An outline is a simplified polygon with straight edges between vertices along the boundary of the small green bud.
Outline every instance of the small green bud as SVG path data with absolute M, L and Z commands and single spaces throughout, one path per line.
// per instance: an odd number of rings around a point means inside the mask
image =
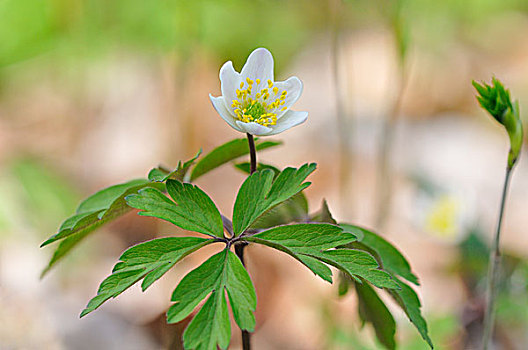
M 519 106 L 517 100 L 512 104 L 510 93 L 497 78 L 493 78 L 491 86 L 485 83 L 480 84 L 474 81 L 472 83 L 478 93 L 477 99 L 482 107 L 501 124 L 505 127 L 510 139 L 510 150 L 508 160 L 508 167 L 512 169 L 519 156 L 523 140 L 523 130 L 519 112 Z

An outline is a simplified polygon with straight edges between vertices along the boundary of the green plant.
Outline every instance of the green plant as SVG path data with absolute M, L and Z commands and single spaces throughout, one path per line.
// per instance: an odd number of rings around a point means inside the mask
M 407 315 L 427 343 L 432 347 L 418 297 L 409 283 L 418 285 L 418 279 L 403 256 L 393 245 L 376 234 L 358 226 L 335 222 L 325 201 L 321 210 L 311 215 L 303 191 L 311 184 L 305 180 L 316 168 L 316 164 L 308 163 L 296 168 L 289 167 L 281 170 L 269 165 L 257 164 L 257 151 L 278 146 L 281 142 L 254 140 L 253 135 L 276 134 L 305 121 L 307 112 L 291 112 L 290 108 L 302 90 L 295 79 L 276 84 L 278 91 L 273 91 L 273 62 L 256 61 L 240 74 L 230 70 L 228 77 L 221 74 L 223 96 L 236 96 L 243 100 L 232 104 L 231 110 L 224 100 L 211 99 L 224 120 L 237 130 L 247 133 L 247 140 L 235 139 L 215 149 L 198 161 L 201 152 L 172 171 L 161 168 L 151 170 L 146 179 L 139 179 L 104 189 L 82 202 L 73 216 L 65 220 L 57 233 L 44 242 L 42 246 L 61 241 L 45 271 L 52 267 L 86 236 L 101 226 L 133 209 L 139 209 L 139 215 L 155 217 L 169 222 L 185 230 L 199 233 L 205 237 L 164 237 L 141 243 L 128 249 L 121 255 L 110 276 L 102 282 L 96 295 L 82 312 L 81 318 L 140 281 L 142 290 L 149 287 L 186 256 L 208 245 L 220 246 L 220 250 L 184 277 L 176 287 L 171 298 L 172 304 L 167 313 L 167 322 L 178 323 L 199 308 L 183 334 L 183 344 L 186 349 L 205 349 L 228 348 L 231 331 L 227 299 L 236 323 L 242 331 L 244 349 L 250 349 L 250 332 L 254 331 L 256 323 L 254 312 L 257 306 L 257 298 L 253 284 L 244 264 L 244 248 L 249 244 L 260 244 L 286 253 L 309 269 L 317 276 L 330 283 L 334 281 L 332 267 L 343 275 L 340 291 L 344 294 L 351 283 L 358 293 L 360 317 L 374 326 L 378 340 L 390 350 L 396 347 L 394 318 L 378 294 L 379 289 L 388 292 Z M 250 173 L 237 193 L 231 220 L 221 214 L 211 198 L 192 182 L 215 168 L 250 153 L 250 163 L 235 164 L 237 168 Z M 251 84 L 268 83 L 270 97 L 251 89 Z M 237 88 L 247 81 L 246 94 L 226 90 L 225 81 Z M 269 60 L 271 55 L 258 48 L 259 60 Z M 261 110 L 249 109 L 259 103 Z

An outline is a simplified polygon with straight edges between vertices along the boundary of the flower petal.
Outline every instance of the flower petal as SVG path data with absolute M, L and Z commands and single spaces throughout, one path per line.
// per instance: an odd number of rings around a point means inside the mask
M 231 110 L 230 106 L 231 106 L 232 101 L 237 99 L 236 90 L 239 86 L 241 78 L 239 73 L 234 70 L 232 62 L 228 61 L 221 67 L 219 75 L 221 83 L 221 89 L 222 95 L 225 99 L 226 107 Z
M 236 123 L 239 128 L 243 132 L 250 133 L 248 134 L 259 136 L 263 136 L 273 131 L 273 129 L 259 124 L 254 122 L 246 123 L 237 120 Z
M 215 97 L 210 94 L 209 96 L 214 108 L 223 119 L 233 128 L 238 131 L 242 131 L 237 125 L 235 122 L 236 121 L 231 111 L 227 108 L 226 103 L 223 96 Z
M 308 112 L 304 112 L 294 111 L 288 110 L 277 122 L 277 124 L 273 126 L 273 131 L 265 135 L 274 135 L 282 132 L 300 124 L 307 120 Z
M 283 105 L 276 109 L 277 117 L 279 119 L 284 115 L 289 108 L 291 108 L 294 103 L 298 100 L 301 95 L 303 90 L 303 86 L 302 81 L 298 78 L 294 76 L 287 79 L 287 80 L 280 82 L 275 82 L 274 85 L 279 89 L 278 96 L 283 92 L 281 91 L 287 91 L 285 102 Z M 281 111 L 285 106 L 287 110 Z
M 240 81 L 245 81 L 247 77 L 255 82 L 258 77 L 262 83 L 266 83 L 268 79 L 269 80 L 273 81 L 274 77 L 273 71 L 274 63 L 273 58 L 271 54 L 267 49 L 263 48 L 258 48 L 251 53 L 248 58 L 246 63 L 242 69 L 240 76 L 242 80 Z

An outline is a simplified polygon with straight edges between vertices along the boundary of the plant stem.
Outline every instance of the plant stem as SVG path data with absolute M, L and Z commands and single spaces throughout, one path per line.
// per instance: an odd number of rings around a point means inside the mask
M 249 243 L 245 242 L 239 242 L 241 243 L 236 243 L 234 246 L 236 255 L 239 258 L 245 268 L 244 252 L 244 249 L 247 245 Z M 250 350 L 251 347 L 250 342 L 250 334 L 247 330 L 243 330 L 241 331 L 242 339 L 242 346 L 243 350 Z
M 500 246 L 500 238 L 502 222 L 506 199 L 512 171 L 513 167 L 507 167 L 503 188 L 498 220 L 495 235 L 491 249 L 488 273 L 487 298 L 486 304 L 487 302 L 484 318 L 483 349 L 486 350 L 490 347 L 493 332 L 495 313 L 495 305 L 498 289 L 500 263 L 501 259 Z
M 250 154 L 250 175 L 256 171 L 257 167 L 256 149 L 254 140 L 253 135 L 247 133 L 247 136 Z M 234 245 L 235 253 L 240 260 L 245 268 L 244 250 L 248 243 L 246 242 L 238 242 Z M 250 333 L 246 330 L 241 330 L 242 338 L 242 342 L 243 350 L 250 350 L 251 347 L 250 342 Z
M 256 150 L 253 135 L 247 133 L 250 155 L 250 174 L 252 174 L 256 171 L 257 167 Z

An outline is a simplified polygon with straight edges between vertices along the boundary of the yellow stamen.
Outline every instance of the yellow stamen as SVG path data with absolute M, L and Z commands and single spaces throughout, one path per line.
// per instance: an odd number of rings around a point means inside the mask
M 277 124 L 277 115 L 274 111 L 284 104 L 287 92 L 283 90 L 279 96 L 279 88 L 274 86 L 274 84 L 269 78 L 267 81 L 267 86 L 261 89 L 257 88 L 255 96 L 252 93 L 253 84 L 258 87 L 261 82 L 260 78 L 253 81 L 248 76 L 245 80 L 248 86 L 244 89 L 244 81 L 240 83 L 240 89 L 236 89 L 237 100 L 232 100 L 232 106 L 236 119 L 246 123 L 253 122 L 269 127 Z M 270 97 L 270 92 L 274 93 L 276 97 L 272 103 L 266 102 Z M 281 111 L 287 110 L 284 106 Z

